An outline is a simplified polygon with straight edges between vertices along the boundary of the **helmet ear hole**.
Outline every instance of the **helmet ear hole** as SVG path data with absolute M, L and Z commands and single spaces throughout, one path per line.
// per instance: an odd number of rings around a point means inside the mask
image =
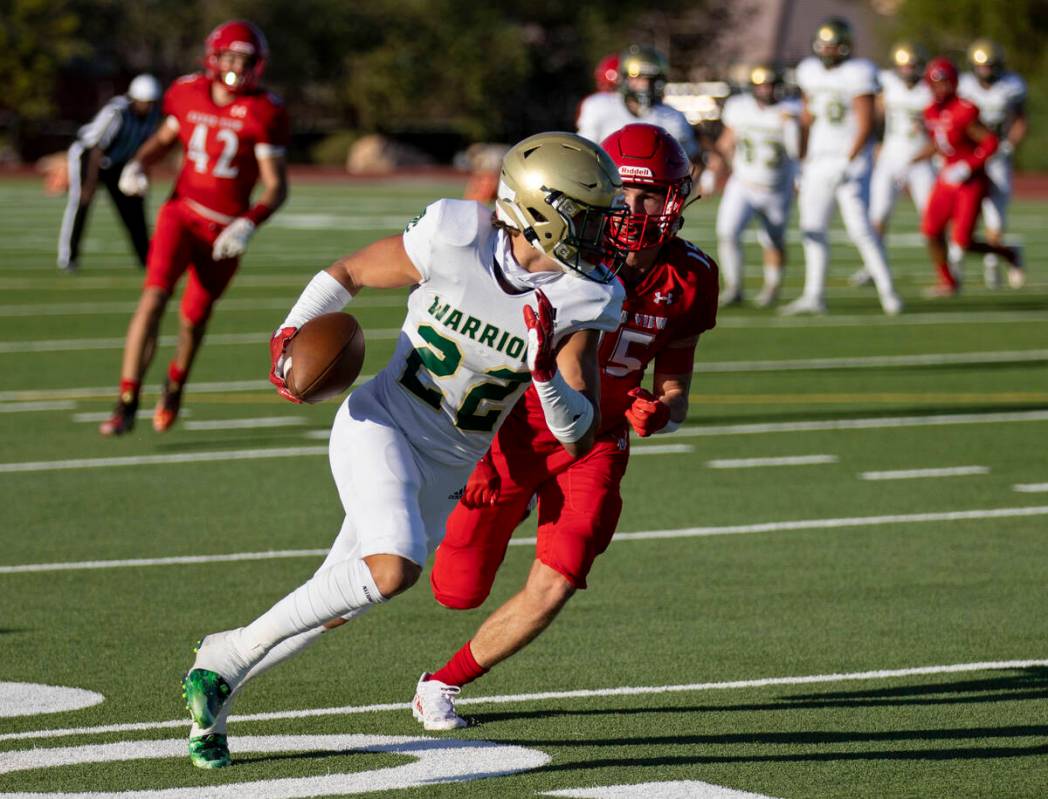
M 547 222 L 548 220 L 539 210 L 533 207 L 529 206 L 527 210 L 534 219 L 539 222 Z

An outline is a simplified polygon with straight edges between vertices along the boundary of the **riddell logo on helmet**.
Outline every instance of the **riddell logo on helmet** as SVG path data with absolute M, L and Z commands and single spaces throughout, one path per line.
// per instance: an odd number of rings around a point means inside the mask
M 624 165 L 619 167 L 619 173 L 621 177 L 632 177 L 653 178 L 654 176 L 652 171 L 650 168 L 642 166 L 632 166 Z

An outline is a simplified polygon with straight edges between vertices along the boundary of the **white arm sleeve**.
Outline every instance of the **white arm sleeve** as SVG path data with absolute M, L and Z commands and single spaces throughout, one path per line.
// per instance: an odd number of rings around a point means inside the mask
M 594 419 L 594 406 L 585 395 L 569 386 L 560 373 L 556 372 L 548 382 L 533 381 L 542 406 L 547 426 L 560 443 L 573 443 L 581 439 L 589 429 Z
M 343 285 L 326 271 L 320 271 L 307 285 L 280 327 L 290 327 L 299 328 L 310 320 L 327 313 L 341 311 L 353 297 Z

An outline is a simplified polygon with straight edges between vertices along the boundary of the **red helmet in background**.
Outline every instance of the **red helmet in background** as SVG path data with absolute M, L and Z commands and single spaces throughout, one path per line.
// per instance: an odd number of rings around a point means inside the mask
M 250 90 L 256 87 L 263 73 L 269 53 L 267 41 L 262 32 L 253 24 L 245 20 L 232 20 L 217 26 L 208 36 L 205 42 L 205 54 L 204 65 L 207 76 L 232 92 L 237 93 Z M 233 72 L 222 73 L 219 62 L 221 54 L 227 51 L 242 54 L 250 58 L 243 73 L 239 75 Z
M 956 88 L 958 84 L 958 72 L 957 68 L 949 58 L 940 56 L 935 58 L 928 62 L 924 75 L 925 79 L 928 83 L 939 82 L 945 82 Z
M 615 91 L 619 81 L 619 69 L 620 57 L 618 53 L 613 53 L 604 57 L 596 66 L 594 72 L 594 78 L 597 91 Z
M 684 149 L 674 137 L 661 127 L 642 123 L 633 123 L 625 126 L 607 137 L 601 144 L 618 168 L 621 179 L 626 187 L 649 187 L 665 191 L 665 198 L 661 211 L 655 214 L 633 213 L 622 221 L 612 221 L 610 233 L 616 244 L 627 251 L 637 251 L 660 245 L 677 233 L 683 223 L 681 213 L 692 188 L 691 163 Z

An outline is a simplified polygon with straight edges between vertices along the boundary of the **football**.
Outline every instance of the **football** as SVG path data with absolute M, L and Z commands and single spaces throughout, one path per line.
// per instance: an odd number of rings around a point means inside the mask
M 357 320 L 350 313 L 334 312 L 317 317 L 304 324 L 287 346 L 284 372 L 286 385 L 292 394 L 306 403 L 318 403 L 343 393 L 359 375 L 365 356 L 364 334 Z

